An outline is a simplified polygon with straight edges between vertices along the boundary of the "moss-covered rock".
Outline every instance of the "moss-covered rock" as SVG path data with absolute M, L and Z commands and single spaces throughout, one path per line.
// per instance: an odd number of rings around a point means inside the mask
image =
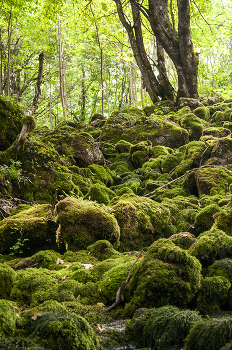
M 200 140 L 198 139 L 202 136 L 203 130 L 202 119 L 198 118 L 195 114 L 191 113 L 189 113 L 180 117 L 180 123 L 181 127 L 186 129 L 189 133 L 189 137 L 190 141 L 193 140 Z
M 216 213 L 220 213 L 221 210 L 219 206 L 215 204 L 211 204 L 202 209 L 196 214 L 196 218 L 194 224 L 194 231 L 195 235 L 199 235 L 201 233 L 205 231 L 210 230 L 214 223 L 214 216 Z
M 149 248 L 144 258 L 144 260 L 134 273 L 129 283 L 129 289 L 131 297 L 131 301 L 126 307 L 126 311 L 131 313 L 140 307 L 159 307 L 168 304 L 184 307 L 190 302 L 200 287 L 201 275 L 201 266 L 198 260 L 191 257 L 188 253 L 177 246 L 171 241 L 167 239 L 160 239 L 152 244 Z
M 16 277 L 16 272 L 10 267 L 6 264 L 0 264 L 0 298 L 3 299 L 9 299 L 10 297 L 12 287 Z
M 208 121 L 210 116 L 210 112 L 208 108 L 203 106 L 201 107 L 197 107 L 194 111 L 194 113 L 198 118 L 203 119 L 207 121 Z
M 150 199 L 139 197 L 133 194 L 126 193 L 119 198 L 116 198 L 111 201 L 111 205 L 112 211 L 120 227 L 120 251 L 137 250 L 151 245 L 154 240 L 161 237 L 167 236 L 169 232 L 170 218 L 170 211 L 164 206 Z
M 175 234 L 169 237 L 170 240 L 176 245 L 185 250 L 188 250 L 193 243 L 195 243 L 196 239 L 195 236 L 188 232 L 181 232 L 177 234 Z
M 174 306 L 166 306 L 155 309 L 141 309 L 137 310 L 133 318 L 129 323 L 126 330 L 132 340 L 135 344 L 136 348 L 143 347 L 154 349 L 179 349 L 183 348 L 185 338 L 188 334 L 192 326 L 200 320 L 200 318 L 197 313 L 189 310 L 180 310 Z
M 98 240 L 100 241 L 96 241 L 93 245 L 91 245 L 86 249 L 89 250 L 90 254 L 97 258 L 99 260 L 105 260 L 111 258 L 115 258 L 121 256 L 121 254 L 115 250 L 110 242 L 106 240 Z
M 211 155 L 211 158 L 208 163 L 211 164 L 222 165 L 231 164 L 232 160 L 232 140 L 229 136 L 226 137 L 218 139 L 216 143 L 214 144 Z
M 98 203 L 107 205 L 109 204 L 111 199 L 115 196 L 115 192 L 111 190 L 104 185 L 98 184 L 100 183 L 96 183 L 91 186 L 88 192 L 85 196 L 84 199 L 88 199 L 89 200 L 98 202 Z
M 90 134 L 86 133 L 80 133 L 75 127 L 67 125 L 68 124 L 61 123 L 53 130 L 48 132 L 46 136 L 41 140 L 47 144 L 52 144 L 56 150 L 60 155 L 72 156 L 77 166 L 84 167 L 94 163 L 99 164 L 104 164 L 104 158 L 102 153 L 99 148 L 98 144 L 94 142 L 93 138 Z
M 232 237 L 228 236 L 225 232 L 214 228 L 209 231 L 206 231 L 200 234 L 195 243 L 190 247 L 189 252 L 191 256 L 194 256 L 205 266 L 211 265 L 213 263 L 218 259 L 222 259 L 223 258 L 232 256 Z
M 222 276 L 229 280 L 231 283 L 232 281 L 232 259 L 228 258 L 226 258 L 224 259 L 218 260 L 214 262 L 210 267 L 209 265 L 207 272 L 207 276 L 211 277 L 218 276 Z
M 216 350 L 221 349 L 224 345 L 230 341 L 232 337 L 231 324 L 231 318 L 229 317 L 220 318 L 211 320 L 202 320 L 197 323 L 191 328 L 190 332 L 186 338 L 185 343 L 185 350 L 197 350 L 201 349 L 208 350 Z
M 0 339 L 5 336 L 6 337 L 14 335 L 17 319 L 19 319 L 18 309 L 17 308 L 15 303 L 11 301 L 2 299 L 0 299 Z
M 222 127 L 210 127 L 203 130 L 203 136 L 209 135 L 213 135 L 211 136 L 218 138 L 225 137 L 231 134 L 230 130 L 226 129 L 228 128 Z
M 0 338 L 0 349 L 3 350 L 16 350 L 14 349 L 21 350 L 45 350 L 44 347 L 41 346 L 35 343 L 35 342 L 28 338 L 16 337 L 12 337 L 12 336 L 8 338 L 1 337 L 3 338 Z
M 28 209 L 6 218 L 0 222 L 0 234 L 1 252 L 3 253 L 24 254 L 29 252 L 33 253 L 33 251 L 47 247 L 51 248 L 55 246 L 55 236 L 56 226 L 53 220 L 53 213 L 52 206 L 47 204 L 42 204 L 40 205 L 36 205 Z
M 23 122 L 22 123 L 23 114 L 23 110 L 22 106 L 21 106 L 12 100 L 8 98 L 1 95 L 0 98 L 0 123 L 1 127 L 0 134 L 0 151 L 4 151 L 14 142 L 16 138 L 19 134 L 22 128 Z
M 221 122 L 225 120 L 224 112 L 220 111 L 216 111 L 212 116 L 212 121 L 215 122 Z
M 43 312 L 41 316 L 34 320 L 28 315 L 25 319 L 25 327 L 28 333 L 32 337 L 38 337 L 38 342 L 47 349 L 54 350 L 52 349 L 73 350 L 79 349 L 88 350 L 96 350 L 100 349 L 99 342 L 95 334 L 88 323 L 84 318 L 73 313 L 61 312 L 54 312 L 51 311 L 47 312 Z
M 114 184 L 114 178 L 117 176 L 106 166 L 99 165 L 97 164 L 93 164 L 88 167 L 91 171 L 94 176 L 95 179 L 98 180 L 106 185 L 111 186 Z
M 228 295 L 231 284 L 228 279 L 222 276 L 214 276 L 212 277 L 205 277 L 201 282 L 201 287 L 197 294 L 196 301 L 196 305 L 197 309 L 202 313 L 212 312 L 218 310 L 225 305 L 228 300 Z
M 129 153 L 130 151 L 131 145 L 132 147 L 131 143 L 128 142 L 124 140 L 121 140 L 117 142 L 115 146 L 115 150 L 119 153 L 124 153 L 128 152 Z
M 209 167 L 197 169 L 193 169 L 192 171 L 186 173 L 183 185 L 186 192 L 195 195 L 196 197 L 200 197 L 203 195 L 208 195 L 213 196 L 218 194 L 225 195 L 229 186 L 232 182 L 232 178 L 230 173 L 225 167 L 221 166 L 222 167 Z
M 91 201 L 84 201 L 79 199 L 68 197 L 56 204 L 57 219 L 56 220 L 59 225 L 57 233 L 58 244 L 64 243 L 67 246 L 68 250 L 78 250 L 88 248 L 86 247 L 98 240 L 106 239 L 117 245 L 119 241 L 120 231 L 117 221 L 107 209 L 102 207 Z

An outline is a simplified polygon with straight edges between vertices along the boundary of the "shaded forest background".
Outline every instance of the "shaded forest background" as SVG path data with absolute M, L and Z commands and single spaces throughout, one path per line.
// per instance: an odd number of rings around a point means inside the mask
M 21 103 L 28 109 L 34 108 L 37 125 L 53 127 L 64 119 L 82 121 L 87 121 L 93 113 L 99 113 L 109 116 L 113 110 L 118 110 L 131 106 L 142 107 L 152 103 L 134 53 L 131 48 L 127 32 L 118 18 L 116 5 L 121 1 L 68 1 L 64 2 L 56 1 L 17 1 L 3 0 L 0 7 L 0 62 L 0 93 Z M 232 97 L 231 86 L 232 69 L 231 58 L 231 40 L 232 30 L 230 22 L 230 1 L 192 1 L 188 2 L 190 7 L 191 30 L 194 53 L 199 60 L 198 71 L 198 94 L 201 99 L 213 98 L 218 95 L 228 98 Z M 140 14 L 141 20 L 141 31 L 148 61 L 152 68 L 155 77 L 159 80 L 159 57 L 157 51 L 159 43 L 143 10 Z M 165 71 L 172 88 L 173 97 L 176 98 L 178 89 L 176 68 L 168 55 L 164 51 L 162 59 L 165 59 Z M 178 28 L 178 1 L 164 2 L 169 10 L 169 19 L 173 29 Z M 135 28 L 130 2 L 121 2 L 125 18 L 135 33 Z M 149 1 L 145 6 L 151 6 Z M 178 41 L 178 31 L 175 35 Z

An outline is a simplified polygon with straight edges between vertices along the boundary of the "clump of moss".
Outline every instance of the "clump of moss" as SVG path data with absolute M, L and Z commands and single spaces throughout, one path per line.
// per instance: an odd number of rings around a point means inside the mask
M 226 258 L 219 260 L 215 261 L 212 265 L 208 267 L 207 276 L 211 277 L 216 276 L 222 276 L 229 280 L 231 283 L 232 281 L 232 259 L 228 258 Z
M 203 134 L 203 136 L 210 135 L 211 135 L 216 138 L 225 137 L 231 134 L 230 130 L 229 130 L 224 127 L 211 127 L 204 129 Z
M 6 338 L 2 337 L 1 339 L 0 337 L 0 349 L 3 350 L 16 350 L 14 349 L 21 350 L 44 350 L 44 347 L 41 346 L 35 343 L 35 342 L 28 338 L 16 337 L 12 337 Z
M 224 232 L 230 236 L 232 236 L 232 203 L 231 198 L 230 200 L 222 212 L 222 209 L 218 214 L 215 214 L 215 222 L 214 227 L 224 231 Z
M 94 244 L 87 247 L 87 250 L 89 250 L 90 254 L 94 256 L 99 260 L 101 261 L 104 260 L 111 258 L 115 258 L 121 256 L 121 254 L 115 250 L 110 242 L 106 240 L 98 240 L 100 241 L 96 241 Z
M 212 116 L 212 121 L 215 122 L 222 122 L 224 119 L 225 121 L 224 112 L 220 111 L 216 111 Z
M 146 160 L 152 155 L 152 152 L 151 143 L 147 142 L 146 140 L 135 145 L 132 145 L 130 149 L 129 161 L 130 159 L 132 163 L 135 168 L 137 168 L 141 167 Z
M 202 136 L 203 130 L 202 119 L 198 118 L 195 114 L 191 113 L 189 113 L 180 117 L 180 126 L 188 130 L 190 140 L 200 140 L 198 139 Z
M 211 204 L 202 209 L 196 214 L 196 218 L 194 224 L 194 231 L 196 235 L 198 235 L 203 232 L 206 231 L 210 230 L 214 223 L 214 216 L 215 214 L 220 212 L 221 211 L 220 207 L 216 204 Z
M 208 108 L 206 107 L 197 107 L 194 111 L 194 113 L 198 118 L 203 119 L 207 121 L 208 121 L 210 116 L 210 112 Z
M 119 241 L 120 231 L 117 221 L 109 211 L 105 208 L 100 206 L 100 205 L 90 201 L 85 201 L 74 198 L 68 197 L 58 203 L 55 208 L 58 215 L 57 216 L 56 220 L 59 225 L 57 233 L 57 239 L 59 244 L 63 243 L 67 245 L 69 250 L 78 250 L 88 248 L 86 247 L 98 240 L 106 239 L 117 245 Z
M 196 239 L 194 235 L 188 232 L 180 232 L 180 233 L 172 235 L 172 236 L 168 238 L 176 245 L 185 250 L 188 250 L 193 243 L 195 243 Z
M 202 280 L 200 289 L 197 294 L 196 301 L 196 305 L 197 309 L 202 313 L 213 312 L 211 311 L 220 310 L 220 308 L 224 306 L 228 299 L 228 295 L 231 284 L 228 279 L 222 276 L 214 276 L 212 277 L 206 277 Z
M 129 153 L 130 151 L 130 147 L 131 149 L 132 144 L 124 140 L 121 140 L 117 142 L 115 146 L 115 150 L 119 153 Z
M 0 264 L 0 298 L 3 299 L 9 299 L 10 297 L 11 292 L 16 276 L 16 272 L 10 267 L 6 264 Z
M 223 258 L 232 256 L 232 237 L 228 236 L 225 232 L 214 228 L 213 227 L 210 231 L 206 231 L 200 234 L 195 243 L 190 247 L 189 252 L 191 256 L 194 256 L 199 259 L 200 262 L 205 266 L 211 265 L 213 263 L 218 259 L 222 259 Z
M 46 244 L 55 247 L 55 228 L 52 223 L 53 219 L 53 213 L 52 206 L 48 204 L 43 204 L 41 205 L 37 205 L 4 219 L 0 223 L 0 234 L 1 252 L 10 253 L 12 252 L 16 254 L 19 253 L 28 253 L 28 250 L 33 251 L 46 246 Z
M 191 328 L 189 333 L 185 341 L 185 350 L 197 350 L 201 349 L 208 350 L 216 350 L 220 349 L 227 343 L 231 340 L 232 333 L 231 332 L 231 318 L 227 317 L 217 319 L 209 320 L 202 320 L 197 323 Z
M 97 201 L 98 203 L 108 205 L 111 199 L 115 196 L 115 192 L 114 192 L 105 186 L 97 183 L 98 184 L 93 184 L 90 188 L 88 192 L 85 196 L 84 199 L 87 199 L 93 201 Z
M 173 349 L 171 348 L 179 349 L 183 348 L 185 338 L 188 334 L 192 326 L 201 320 L 199 316 L 196 312 L 188 310 L 180 310 L 174 306 L 165 306 L 149 311 L 145 309 L 141 316 L 141 308 L 137 311 L 127 327 L 127 331 L 130 335 L 132 339 L 136 341 L 136 348 L 141 347 L 145 347 L 153 349 Z
M 33 321 L 29 315 L 25 320 L 25 328 L 31 337 L 39 337 L 39 343 L 47 349 L 53 350 L 57 349 L 68 350 L 74 350 L 78 348 L 85 350 L 96 350 L 100 349 L 99 341 L 88 323 L 83 317 L 76 315 L 72 313 L 62 312 L 56 312 L 48 311 L 50 312 L 45 312 L 39 317 Z
M 177 246 L 171 241 L 167 239 L 159 239 L 150 246 L 144 258 L 144 260 L 134 273 L 129 283 L 129 289 L 131 297 L 131 301 L 126 307 L 126 312 L 130 313 L 141 307 L 159 307 L 168 304 L 184 307 L 190 302 L 200 287 L 201 273 L 201 265 L 197 259 L 193 259 L 188 253 Z
M 149 199 L 137 196 L 129 193 L 126 193 L 118 198 L 116 197 L 112 200 L 110 205 L 120 227 L 120 251 L 137 250 L 151 245 L 154 239 L 165 236 L 167 228 L 170 223 L 170 211 L 163 205 Z
M 93 164 L 88 167 L 94 175 L 95 179 L 99 180 L 105 184 L 105 185 L 112 186 L 114 183 L 114 178 L 116 175 L 106 166 L 104 166 L 96 164 Z
M 0 299 L 0 338 L 6 336 L 6 337 L 14 335 L 16 324 L 17 319 L 19 316 L 17 313 L 17 308 L 14 302 L 2 299 Z

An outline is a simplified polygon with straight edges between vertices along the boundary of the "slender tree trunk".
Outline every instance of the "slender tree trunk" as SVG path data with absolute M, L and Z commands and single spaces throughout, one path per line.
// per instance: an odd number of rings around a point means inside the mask
M 3 61 L 2 63 L 3 59 L 3 54 L 2 39 L 2 29 L 0 26 L 0 94 L 2 94 L 3 88 L 3 82 L 2 69 L 3 63 L 2 65 Z
M 130 83 L 131 99 L 133 107 L 136 107 L 136 105 L 138 102 L 137 90 L 136 83 L 135 71 L 133 62 L 131 62 L 130 65 Z
M 41 52 L 39 55 L 39 67 L 38 72 L 37 79 L 35 87 L 35 95 L 33 100 L 32 107 L 33 112 L 37 109 L 38 105 L 38 102 L 41 94 L 41 90 L 42 78 L 43 72 L 44 56 L 44 52 Z
M 82 80 L 81 85 L 82 95 L 81 112 L 81 121 L 84 121 L 85 119 L 86 100 L 86 94 L 85 77 L 85 69 L 83 65 L 82 66 Z
M 58 37 L 59 55 L 59 73 L 60 89 L 61 105 L 62 103 L 63 115 L 64 119 L 66 119 L 67 113 L 67 106 L 65 105 L 64 92 L 64 78 L 63 59 L 63 47 L 61 37 L 61 22 L 59 18 L 58 20 Z
M 8 27 L 8 52 L 7 69 L 7 96 L 11 97 L 10 96 L 10 62 L 11 54 L 10 47 L 11 43 L 12 27 L 12 8 L 11 8 L 9 16 Z

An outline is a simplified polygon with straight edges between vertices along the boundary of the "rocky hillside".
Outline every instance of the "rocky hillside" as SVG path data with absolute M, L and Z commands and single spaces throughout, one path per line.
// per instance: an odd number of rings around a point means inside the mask
M 24 116 L 20 106 L 1 97 L 0 102 L 0 286 L 0 349 L 36 349 L 61 349 L 76 350 L 115 349 L 119 346 L 165 350 L 172 349 L 232 349 L 231 319 L 232 315 L 232 137 L 232 101 L 220 101 L 205 105 L 196 100 L 181 99 L 178 108 L 167 100 L 141 109 L 133 108 L 115 112 L 107 119 L 98 114 L 93 115 L 88 124 L 64 121 L 51 130 L 46 127 L 34 127 L 33 119 Z M 109 326 L 109 322 L 124 322 L 128 323 L 125 331 Z

